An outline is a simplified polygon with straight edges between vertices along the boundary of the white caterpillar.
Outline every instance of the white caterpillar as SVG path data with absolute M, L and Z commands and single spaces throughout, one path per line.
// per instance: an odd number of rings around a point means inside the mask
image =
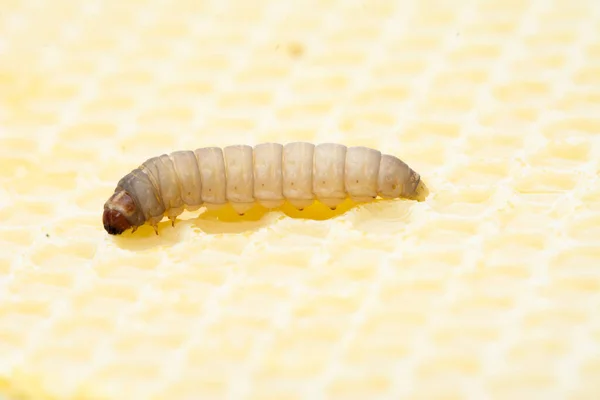
M 428 191 L 419 175 L 400 159 L 366 147 L 349 147 L 339 144 L 327 143 L 316 145 L 304 142 L 295 142 L 290 144 L 264 143 L 253 147 L 246 145 L 236 145 L 223 148 L 213 147 L 201 148 L 194 151 L 178 151 L 149 159 L 121 179 L 112 195 L 104 204 L 103 223 L 108 234 L 120 234 L 131 227 L 134 231 L 146 222 L 154 227 L 157 233 L 157 224 L 166 216 L 173 222 L 186 209 L 192 211 L 204 206 L 210 209 L 217 209 L 230 202 L 237 213 L 243 214 L 258 202 L 266 208 L 277 208 L 287 201 L 300 210 L 319 200 L 333 210 L 348 197 L 357 202 L 368 202 L 378 197 L 422 200 Z

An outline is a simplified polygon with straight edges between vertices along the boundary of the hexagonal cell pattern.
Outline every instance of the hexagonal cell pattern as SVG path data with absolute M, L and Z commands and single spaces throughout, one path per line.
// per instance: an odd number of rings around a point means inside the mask
M 195 0 L 73 1 L 3 0 L 0 15 L 0 398 L 15 399 L 481 399 L 594 399 L 600 392 L 600 77 L 600 2 L 590 1 L 357 1 Z M 426 202 L 384 201 L 358 206 L 346 201 L 334 213 L 317 204 L 300 213 L 287 204 L 271 213 L 257 207 L 240 218 L 230 209 L 185 213 L 175 227 L 162 221 L 157 237 L 149 226 L 116 238 L 106 235 L 101 224 L 102 206 L 120 178 L 148 158 L 172 151 L 263 141 L 335 142 L 373 147 L 400 157 L 420 172 L 432 191 Z

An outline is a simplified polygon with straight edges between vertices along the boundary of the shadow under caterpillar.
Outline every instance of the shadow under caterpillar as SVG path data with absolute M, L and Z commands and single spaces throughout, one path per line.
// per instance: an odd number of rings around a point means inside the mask
M 179 151 L 151 158 L 119 180 L 114 192 L 104 205 L 103 226 L 110 235 L 119 235 L 131 227 L 132 231 L 145 224 L 150 224 L 158 235 L 158 224 L 166 215 L 175 225 L 175 219 L 185 210 L 194 211 L 202 207 L 215 211 L 228 204 L 241 216 L 258 203 L 267 209 L 280 208 L 286 201 L 300 211 L 317 201 L 334 210 L 348 198 L 357 203 L 369 203 L 378 198 L 387 199 L 400 198 L 419 201 L 424 201 L 429 192 L 419 174 L 398 158 L 370 148 L 360 146 L 348 147 L 340 144 L 326 143 L 316 145 L 305 142 L 294 142 L 283 145 L 276 143 L 262 143 L 253 147 L 246 145 L 235 145 L 222 148 L 216 147 L 199 148 L 194 151 Z

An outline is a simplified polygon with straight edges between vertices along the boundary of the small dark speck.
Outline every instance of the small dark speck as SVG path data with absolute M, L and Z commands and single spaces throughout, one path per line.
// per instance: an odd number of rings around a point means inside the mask
M 48 239 L 50 236 L 47 232 L 45 235 Z

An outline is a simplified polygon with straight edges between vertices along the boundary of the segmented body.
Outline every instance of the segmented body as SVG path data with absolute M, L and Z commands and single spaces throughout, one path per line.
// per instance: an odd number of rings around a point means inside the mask
M 199 148 L 194 151 L 179 151 L 151 158 L 122 178 L 118 183 L 114 193 L 105 204 L 103 217 L 105 229 L 112 234 L 118 234 L 130 227 L 134 229 L 146 223 L 155 227 L 166 216 L 173 221 L 186 209 L 193 211 L 204 205 L 210 209 L 217 209 L 228 203 L 241 215 L 258 203 L 268 208 L 280 207 L 286 200 L 298 209 L 302 209 L 319 200 L 333 210 L 348 197 L 358 202 L 368 202 L 378 197 L 420 199 L 426 189 L 419 175 L 406 164 L 395 156 L 384 154 L 377 150 L 361 146 L 349 147 L 340 144 L 328 143 L 315 145 L 304 141 L 284 144 L 264 143 L 255 146 L 241 145 Z

